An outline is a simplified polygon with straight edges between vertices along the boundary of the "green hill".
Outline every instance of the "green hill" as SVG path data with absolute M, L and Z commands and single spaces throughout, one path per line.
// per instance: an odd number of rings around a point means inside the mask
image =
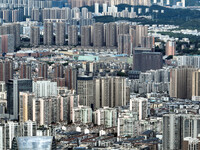
M 151 7 L 141 6 L 134 6 L 123 4 L 119 4 L 121 5 L 117 5 L 119 11 L 121 11 L 125 9 L 126 8 L 131 9 L 133 6 L 136 13 L 139 7 L 140 8 L 142 9 L 142 13 L 139 15 L 151 15 L 152 17 L 152 19 L 138 18 L 132 18 L 134 19 L 126 18 L 115 18 L 111 16 L 103 16 L 95 17 L 96 22 L 104 22 L 104 23 L 117 21 L 120 20 L 125 20 L 133 22 L 139 22 L 142 24 L 168 24 L 179 25 L 181 28 L 196 29 L 200 30 L 200 25 L 199 27 L 200 21 L 200 11 L 196 10 L 184 9 L 176 9 L 164 7 L 156 5 L 152 5 Z M 146 8 L 149 8 L 149 10 L 148 14 L 144 12 Z M 156 13 L 155 14 L 155 9 L 158 12 Z M 164 11 L 164 13 L 161 12 Z

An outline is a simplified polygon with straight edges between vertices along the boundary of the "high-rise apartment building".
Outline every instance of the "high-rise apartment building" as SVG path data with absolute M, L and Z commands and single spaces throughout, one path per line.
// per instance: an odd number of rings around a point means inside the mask
M 34 21 L 38 21 L 39 23 L 40 19 L 40 9 L 36 8 L 33 8 L 31 12 L 31 20 Z
M 8 121 L 5 123 L 0 125 L 0 149 L 3 150 L 11 149 L 15 149 L 12 142 L 14 141 L 16 137 L 24 136 L 28 136 L 30 139 L 30 136 L 36 136 L 36 134 L 37 126 L 35 122 L 29 120 L 29 121 L 22 123 L 19 124 L 18 122 Z
M 20 24 L 18 23 L 10 23 L 12 24 L 8 24 L 6 25 L 0 26 L 0 35 L 4 35 L 11 34 L 14 36 L 14 47 L 16 48 L 20 46 Z
M 32 118 L 34 122 L 38 123 L 39 125 L 40 123 L 40 119 L 41 121 L 40 116 L 40 100 L 38 99 L 33 99 L 32 106 L 32 112 L 33 116 L 32 117 L 34 118 Z
M 17 10 L 12 10 L 12 22 L 16 22 L 20 21 L 20 16 L 19 12 L 20 14 L 19 10 L 15 9 Z
M 63 78 L 64 72 L 64 66 L 62 64 L 58 63 L 56 63 L 53 68 L 54 72 L 54 78 Z
M 36 98 L 41 97 L 46 97 L 57 96 L 57 82 L 53 82 L 46 80 L 48 81 L 42 80 L 44 81 L 33 81 L 33 91 L 35 94 L 35 96 Z
M 55 82 L 57 82 L 57 86 L 60 87 L 65 87 L 65 78 L 56 78 L 52 80 Z
M 188 66 L 196 68 L 200 68 L 200 56 L 198 55 L 192 55 L 188 56 L 184 55 L 185 56 L 176 56 L 175 59 L 177 61 L 177 65 L 180 66 Z
M 37 122 L 40 125 L 49 125 L 53 123 L 59 122 L 60 120 L 60 102 L 58 97 L 52 97 L 46 98 L 42 97 L 44 98 L 33 99 L 33 107 L 32 111 L 33 117 L 33 121 Z
M 88 17 L 88 9 L 85 7 L 84 6 L 81 10 L 81 15 L 82 19 L 87 19 Z
M 111 106 L 111 79 L 109 78 L 98 78 L 94 79 L 94 94 L 95 104 L 95 108 L 100 108 L 104 106 Z
M 45 19 L 50 19 L 50 9 L 49 8 L 46 8 L 42 9 L 42 21 L 45 21 Z
M 61 46 L 65 44 L 65 23 L 63 22 L 57 22 L 56 25 L 56 45 L 57 45 Z
M 126 98 L 127 91 L 126 78 L 120 77 L 104 77 L 100 78 L 95 78 L 94 81 L 94 94 L 95 104 L 95 108 L 100 108 L 106 106 L 113 107 L 118 106 L 122 106 L 126 105 L 127 101 L 127 96 Z
M 130 26 L 128 23 L 120 23 L 117 27 L 118 31 L 117 29 L 118 33 L 118 35 L 123 34 L 129 34 L 129 30 Z
M 47 79 L 48 77 L 48 64 L 46 63 L 39 63 L 38 66 L 38 77 L 43 77 L 41 78 Z
M 60 121 L 60 106 L 59 99 L 56 97 L 52 97 L 50 98 L 39 98 L 39 118 L 39 122 L 37 122 L 41 125 L 50 125 L 51 123 L 55 123 Z M 36 105 L 36 110 L 33 111 L 36 112 L 36 115 L 34 116 L 38 117 L 38 116 L 36 116 L 38 112 L 37 109 L 38 109 L 38 105 Z M 35 119 L 34 121 L 36 121 Z
M 103 0 L 103 1 L 89 0 L 91 1 L 85 0 L 70 0 L 68 1 L 70 5 L 72 8 L 77 7 L 89 6 L 96 5 L 94 4 L 98 2 L 98 8 L 99 6 L 100 5 L 101 5 L 106 2 L 108 2 L 109 6 L 111 2 L 109 1 Z
M 153 50 L 155 48 L 154 43 L 155 45 L 155 41 L 154 37 L 150 36 L 143 36 L 142 39 L 141 43 L 141 47 L 146 48 Z
M 0 63 L 0 81 L 5 81 L 7 83 L 9 79 L 12 79 L 13 77 L 13 61 L 11 60 L 5 59 L 7 60 L 1 60 Z
M 192 74 L 192 96 L 200 96 L 200 70 L 196 71 L 193 71 Z
M 97 109 L 94 113 L 95 118 L 94 123 L 98 125 L 104 125 L 106 129 L 107 128 L 108 128 L 112 127 L 117 126 L 117 110 L 114 108 L 105 107 Z
M 32 120 L 28 120 L 20 124 L 21 130 L 22 135 L 20 136 L 28 136 L 28 137 L 32 136 L 36 136 L 37 126 L 36 122 L 30 121 Z
M 31 79 L 31 72 L 32 74 L 31 68 L 31 64 L 30 64 L 23 62 L 22 64 L 21 62 L 19 69 L 20 79 Z
M 78 45 L 78 30 L 77 26 L 73 25 L 71 26 L 69 26 L 68 29 L 68 45 L 70 46 L 74 46 Z
M 6 23 L 9 22 L 13 21 L 12 20 L 12 11 L 10 10 L 3 10 L 2 14 L 3 16 L 2 15 L 3 19 L 3 21 L 4 19 Z
M 66 68 L 65 69 L 65 76 L 64 74 L 65 80 L 65 86 L 69 88 L 67 89 L 72 89 L 76 90 L 77 78 L 77 70 L 76 69 L 69 66 Z
M 7 108 L 8 114 L 12 115 L 11 116 L 11 119 L 18 120 L 19 118 L 19 92 L 22 92 L 27 91 L 32 92 L 32 80 L 26 79 L 12 79 L 14 80 L 9 80 L 7 84 L 7 92 L 10 94 L 7 94 Z
M 5 35 L 1 35 L 0 38 L 0 52 L 1 54 L 8 53 L 13 53 L 14 51 L 14 38 L 13 34 L 9 34 Z
M 30 31 L 30 45 L 35 46 L 39 46 L 40 44 L 40 28 L 36 26 L 31 26 Z
M 136 27 L 135 25 L 136 35 L 136 45 L 137 47 L 142 45 L 142 37 L 148 36 L 148 27 L 146 26 L 141 25 L 137 25 Z
M 20 39 L 20 33 L 21 29 L 20 28 L 20 24 L 18 23 L 14 23 L 10 25 L 10 34 L 13 34 L 14 36 L 15 41 L 14 44 L 15 42 L 15 46 L 17 49 L 20 45 L 21 44 Z
M 132 48 L 135 49 L 137 47 L 141 47 L 153 49 L 154 47 L 154 37 L 150 36 L 148 36 L 148 28 L 147 26 L 139 25 L 131 25 L 130 28 L 129 33 L 131 37 Z
M 90 46 L 91 44 L 91 26 L 82 26 L 81 29 L 81 46 Z
M 136 32 L 136 27 L 134 26 L 130 26 L 129 35 L 130 33 L 131 38 L 131 42 L 133 50 L 137 47 L 136 42 L 136 37 L 137 39 Z M 134 51 L 133 52 L 134 54 Z
M 78 8 L 72 8 L 71 10 L 71 14 L 73 19 L 80 19 L 80 9 Z
M 138 71 L 140 71 L 145 72 L 145 71 L 153 69 L 153 70 L 160 69 L 161 69 L 163 65 L 162 54 L 159 52 L 143 52 L 141 53 L 134 53 L 133 56 L 133 70 Z
M 129 91 L 127 88 L 126 82 L 126 78 L 120 77 L 108 77 L 94 78 L 87 76 L 81 76 L 77 78 L 77 94 L 80 95 L 80 104 L 83 105 L 92 106 L 92 108 L 97 109 L 106 106 L 113 107 L 118 106 L 122 106 L 126 105 L 127 101 L 129 101 L 128 97 L 127 96 L 127 92 Z
M 115 26 L 118 26 L 114 23 L 109 23 L 105 25 L 105 31 L 106 33 L 105 34 L 106 46 L 111 47 L 118 45 L 117 44 L 117 40 L 116 42 L 117 38 L 117 27 Z
M 128 34 L 120 34 L 118 37 L 118 53 L 121 54 L 126 54 L 130 56 L 132 53 L 131 37 L 129 34 Z
M 4 130 L 4 126 L 2 125 L 0 125 L 0 149 L 2 150 L 6 149 L 4 148 L 5 146 L 5 139 L 4 134 L 5 136 Z
M 66 19 L 67 20 L 71 19 L 71 9 L 68 7 L 63 7 L 61 10 L 61 19 Z
M 74 107 L 72 110 L 72 122 L 75 123 L 81 122 L 85 124 L 93 122 L 92 121 L 92 110 L 91 108 L 87 106 L 83 106 L 79 105 L 78 107 Z
M 21 122 L 25 122 L 29 120 L 33 120 L 33 100 L 35 97 L 36 96 L 32 93 L 28 92 L 20 92 L 19 95 L 19 121 Z
M 186 114 L 167 114 L 163 116 L 163 150 L 176 150 L 183 149 L 183 141 L 185 137 L 197 138 L 199 133 L 200 133 L 200 115 Z
M 181 0 L 182 6 L 183 7 L 187 6 L 185 4 L 185 0 Z
M 53 43 L 53 22 L 44 22 L 44 30 L 43 41 L 44 45 L 52 45 Z
M 78 107 L 79 105 L 79 96 L 74 94 L 74 91 L 70 90 L 69 94 L 68 92 L 67 95 L 63 95 L 59 97 L 60 105 L 60 119 L 61 121 L 65 121 L 69 123 L 70 122 L 72 121 L 73 113 L 72 115 L 73 108 Z
M 0 115 L 3 114 L 7 113 L 6 112 L 7 106 L 7 99 L 6 101 L 7 97 L 7 93 L 5 81 L 0 81 Z
M 117 136 L 119 137 L 128 136 L 133 137 L 138 135 L 138 129 L 137 131 L 138 126 L 137 117 L 133 114 L 134 113 L 128 110 L 126 110 L 124 111 L 119 113 L 118 118 L 117 132 Z
M 196 81 L 192 82 L 192 80 L 193 72 L 197 70 L 198 69 L 187 67 L 181 67 L 177 68 L 171 69 L 170 74 L 170 97 L 172 97 L 186 99 L 186 98 L 191 99 L 192 97 L 192 83 L 193 83 Z
M 99 3 L 95 3 L 95 14 L 99 14 Z
M 176 50 L 176 42 L 172 41 L 167 41 L 165 50 L 165 54 L 166 56 L 173 55 L 174 57 Z
M 195 149 L 199 150 L 200 148 L 200 140 L 198 135 L 198 138 L 186 137 L 185 137 L 183 141 L 183 145 L 182 149 L 184 150 Z
M 108 9 L 108 7 L 107 3 L 103 3 L 103 13 L 107 13 Z
M 143 120 L 143 119 L 147 118 L 148 114 L 147 112 L 148 108 L 148 100 L 146 98 L 140 97 L 138 98 L 134 98 L 130 99 L 130 110 L 134 112 L 138 113 L 138 118 L 139 120 Z
M 93 36 L 93 46 L 96 47 L 100 47 L 104 45 L 104 24 L 102 23 L 95 23 L 94 25 L 93 23 L 93 28 L 92 32 Z
M 0 147 L 3 147 L 4 150 L 9 149 L 13 148 L 12 147 L 12 142 L 14 137 L 20 136 L 20 127 L 18 123 L 16 122 L 8 121 L 8 123 L 4 124 L 6 125 L 0 127 L 0 131 L 4 133 L 0 133 L 1 136 L 2 134 L 3 138 L 3 143 L 0 143 L 4 146 L 1 146 Z
M 93 77 L 87 76 L 81 76 L 77 77 L 77 93 L 80 97 L 80 102 L 79 100 L 80 105 L 88 106 L 93 107 L 94 107 L 94 96 L 93 81 Z

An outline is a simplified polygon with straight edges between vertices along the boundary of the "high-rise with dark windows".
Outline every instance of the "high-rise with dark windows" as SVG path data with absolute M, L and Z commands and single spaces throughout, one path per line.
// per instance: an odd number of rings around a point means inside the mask
M 7 94 L 7 107 L 8 115 L 9 113 L 11 119 L 18 120 L 19 118 L 19 92 L 23 92 L 27 91 L 32 92 L 32 80 L 28 79 L 12 79 L 14 80 L 9 80 L 7 84 L 7 92 L 10 94 Z

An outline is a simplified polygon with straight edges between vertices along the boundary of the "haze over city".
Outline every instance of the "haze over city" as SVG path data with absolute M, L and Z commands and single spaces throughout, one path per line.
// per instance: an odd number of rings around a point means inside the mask
M 200 20 L 200 2 L 196 0 L 0 0 L 0 150 L 137 150 L 200 150 L 200 145 Z

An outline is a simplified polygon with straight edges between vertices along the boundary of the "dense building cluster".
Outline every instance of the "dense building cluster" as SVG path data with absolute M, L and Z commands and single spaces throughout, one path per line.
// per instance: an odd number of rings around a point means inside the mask
M 198 150 L 200 145 L 200 69 L 200 55 L 181 55 L 180 50 L 188 46 L 197 48 L 199 44 L 191 44 L 190 38 L 177 38 L 161 35 L 162 32 L 182 33 L 184 30 L 176 31 L 178 27 L 173 25 L 141 24 L 139 20 L 158 21 L 157 11 L 165 16 L 165 8 L 160 6 L 185 8 L 185 0 L 135 0 L 131 1 L 111 0 L 94 1 L 82 0 L 57 1 L 53 0 L 22 0 L 0 0 L 0 150 L 7 150 L 12 149 L 16 150 L 27 149 L 39 150 L 48 149 L 90 149 L 99 150 L 108 149 L 125 150 L 129 149 L 138 150 Z M 160 5 L 158 10 L 151 10 L 150 5 Z M 113 18 L 112 22 L 104 19 L 104 18 Z M 119 10 L 121 6 L 125 6 L 124 10 Z

